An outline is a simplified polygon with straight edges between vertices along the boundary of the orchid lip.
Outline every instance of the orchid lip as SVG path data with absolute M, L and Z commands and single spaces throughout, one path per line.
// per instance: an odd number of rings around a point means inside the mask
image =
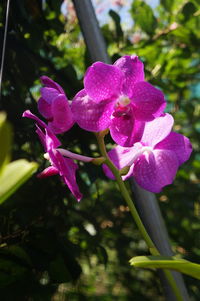
M 50 161 L 50 157 L 48 153 L 46 153 L 42 156 L 44 156 L 44 158 Z
M 121 95 L 118 100 L 117 104 L 118 104 L 123 107 L 125 107 L 130 104 L 131 101 L 129 97 L 125 95 Z
M 121 95 L 118 99 L 116 104 L 115 107 L 114 111 L 112 115 L 112 118 L 117 117 L 117 118 L 120 117 L 124 117 L 128 116 L 128 112 L 129 113 L 131 109 L 130 105 L 131 101 L 130 98 L 129 98 L 125 95 Z
M 153 148 L 150 146 L 143 146 L 134 156 L 129 163 L 128 166 L 130 166 L 135 163 L 138 158 L 142 155 L 144 154 L 145 156 L 151 154 L 153 152 Z

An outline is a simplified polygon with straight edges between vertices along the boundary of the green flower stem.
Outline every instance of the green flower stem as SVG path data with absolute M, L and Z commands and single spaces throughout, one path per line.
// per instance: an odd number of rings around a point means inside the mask
M 128 191 L 120 175 L 120 172 L 112 162 L 108 156 L 105 145 L 104 140 L 104 138 L 107 133 L 107 131 L 101 131 L 103 132 L 96 133 L 96 135 L 101 155 L 105 158 L 104 164 L 106 164 L 110 169 L 115 177 L 120 190 L 122 195 L 124 198 L 129 208 L 134 220 L 137 225 L 138 228 L 148 247 L 151 254 L 154 255 L 161 255 L 160 253 L 151 239 L 145 228 L 139 215 L 134 204 L 133 203 Z M 164 270 L 165 275 L 172 288 L 175 295 L 178 301 L 183 301 L 183 298 L 171 272 L 168 270 Z

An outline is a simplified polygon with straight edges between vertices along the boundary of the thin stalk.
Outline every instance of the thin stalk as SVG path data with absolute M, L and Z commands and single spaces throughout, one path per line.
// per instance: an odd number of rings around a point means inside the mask
M 6 15 L 5 26 L 3 39 L 2 54 L 1 62 L 0 73 L 0 100 L 1 98 L 1 94 L 2 82 L 3 74 L 4 64 L 5 54 L 6 42 L 8 26 L 9 9 L 10 7 L 10 0 L 7 0 Z
M 141 219 L 134 204 L 133 203 L 128 191 L 120 175 L 120 172 L 112 162 L 109 157 L 107 153 L 104 141 L 105 134 L 108 132 L 100 132 L 96 134 L 96 135 L 101 155 L 105 158 L 105 160 L 104 164 L 106 164 L 110 169 L 115 177 L 120 190 L 122 195 L 126 202 L 129 208 L 133 218 L 138 228 L 148 247 L 151 254 L 154 255 L 161 255 L 160 253 L 151 239 L 145 228 Z M 173 277 L 173 276 L 169 270 L 164 270 L 165 275 L 168 281 L 171 286 L 176 297 L 178 301 L 183 301 L 183 298 L 181 293 Z

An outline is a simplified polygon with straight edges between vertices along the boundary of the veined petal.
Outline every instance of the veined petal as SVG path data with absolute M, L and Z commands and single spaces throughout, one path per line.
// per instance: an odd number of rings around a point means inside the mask
M 69 105 L 67 98 L 63 94 L 59 94 L 54 100 L 52 103 L 51 107 L 53 118 L 52 122 L 49 122 L 48 124 L 50 129 L 56 134 L 62 133 L 69 130 L 72 126 L 73 126 L 74 122 L 70 106 Z
M 122 177 L 124 181 L 125 180 L 131 176 L 133 172 L 133 164 L 134 160 L 136 160 L 142 148 L 142 146 L 140 143 L 136 143 L 133 147 L 125 147 L 119 146 L 119 145 L 110 151 L 109 150 L 108 155 L 111 160 L 118 169 L 121 169 L 125 167 L 126 166 L 130 166 L 130 169 L 128 173 L 124 176 Z M 105 173 L 109 178 L 114 179 L 114 175 L 113 174 L 108 167 L 104 164 L 103 165 L 103 169 Z
M 40 128 L 40 132 L 38 127 L 37 128 L 36 133 L 38 134 L 41 141 L 44 146 L 48 143 L 45 142 L 47 141 L 46 139 L 48 138 L 53 141 L 53 147 L 56 148 L 60 146 L 61 144 L 57 137 L 55 136 L 46 124 L 35 115 L 30 112 L 30 110 L 26 110 L 23 114 L 22 116 L 25 117 L 32 119 L 36 121 L 37 125 L 42 128 L 45 129 L 45 137 L 40 133 L 42 132 Z
M 168 136 L 170 133 L 174 122 L 173 117 L 169 114 L 163 114 L 163 116 L 157 118 L 152 121 L 148 122 L 145 123 L 144 131 L 142 136 L 141 141 L 144 145 L 152 146 L 153 147 L 158 143 Z
M 43 117 L 47 119 L 51 119 L 53 117 L 52 113 L 51 106 L 44 98 L 40 97 L 37 104 L 38 108 L 38 110 Z
M 77 200 L 80 201 L 82 197 L 82 195 L 79 190 L 78 186 L 76 182 L 76 170 L 78 169 L 78 165 L 71 160 L 72 159 L 65 158 L 57 151 L 56 150 L 55 155 L 56 160 L 58 167 L 59 173 L 62 178 L 64 182 L 68 187 Z
M 118 144 L 122 146 L 133 146 L 134 143 L 139 141 L 140 140 L 143 133 L 143 131 L 145 123 L 137 120 L 136 121 L 132 112 L 128 114 L 123 116 L 118 117 L 114 117 L 112 118 L 112 122 L 110 126 L 110 133 L 112 137 L 113 140 Z
M 135 164 L 133 171 L 133 174 L 136 181 L 141 187 L 147 190 L 155 193 L 159 193 L 163 187 L 172 183 L 176 174 L 178 167 L 178 161 L 176 156 L 174 152 L 167 150 L 155 150 L 149 154 L 145 154 L 145 153 L 140 156 Z
M 123 56 L 114 63 L 114 65 L 121 69 L 124 74 L 123 91 L 124 94 L 130 96 L 128 97 L 132 97 L 134 86 L 135 83 L 140 81 L 144 81 L 145 76 L 144 75 L 144 68 L 143 63 L 139 60 L 137 56 Z
M 109 126 L 111 122 L 111 115 L 113 111 L 114 104 L 113 101 L 108 101 L 97 103 L 90 99 L 85 90 L 81 90 L 74 98 L 72 102 L 71 109 L 72 109 L 73 117 L 80 127 L 86 130 L 96 132 L 101 131 L 109 127 Z
M 41 76 L 40 79 L 44 86 L 45 85 L 47 87 L 53 88 L 57 90 L 59 93 L 63 94 L 65 93 L 61 86 L 57 83 L 48 77 L 46 76 Z
M 54 88 L 48 87 L 42 87 L 40 90 L 40 91 L 42 98 L 46 100 L 46 102 L 47 102 L 51 105 L 54 99 L 55 98 L 61 93 Z
M 45 131 L 45 142 L 48 153 L 50 150 L 58 148 L 61 144 L 61 143 L 51 130 L 48 128 L 46 128 Z
M 172 132 L 164 139 L 155 146 L 155 149 L 160 149 L 173 151 L 176 155 L 180 165 L 189 159 L 190 155 L 192 151 L 192 146 L 188 138 L 178 133 Z
M 43 128 L 46 128 L 47 126 L 43 121 L 39 119 L 36 115 L 32 114 L 30 110 L 26 110 L 23 114 L 22 117 L 26 117 L 34 120 L 38 123 L 37 124 Z
M 122 85 L 122 81 L 124 77 L 122 72 L 118 67 L 100 62 L 96 62 L 90 67 L 88 69 L 85 75 L 84 80 L 84 84 L 85 90 L 87 94 L 93 101 L 98 103 L 99 102 L 103 100 L 110 100 L 116 98 L 119 94 L 121 90 Z
M 45 152 L 47 152 L 46 139 L 46 135 L 45 134 L 37 124 L 36 125 L 36 133 L 37 133 L 40 140 L 45 150 Z
M 59 173 L 57 168 L 53 166 L 49 166 L 49 167 L 45 169 L 40 173 L 36 176 L 39 178 L 43 178 L 55 175 Z
M 23 117 L 27 117 L 35 120 L 37 129 L 36 131 L 41 141 L 44 146 L 46 153 L 47 151 L 46 157 L 50 162 L 52 166 L 44 170 L 38 177 L 43 177 L 53 175 L 59 173 L 59 174 L 72 193 L 77 199 L 79 201 L 82 196 L 77 185 L 76 180 L 75 173 L 78 167 L 78 165 L 74 163 L 71 159 L 65 158 L 61 155 L 59 151 L 55 149 L 60 146 L 60 142 L 48 126 L 36 116 L 29 111 L 25 111 L 23 114 Z
M 147 82 L 142 81 L 144 82 L 137 82 L 134 86 L 133 92 L 132 95 L 132 103 L 133 103 L 135 107 L 134 112 L 135 118 L 139 120 L 148 121 L 152 120 L 162 114 L 166 106 L 166 101 L 165 101 L 163 93 L 158 89 L 153 86 Z

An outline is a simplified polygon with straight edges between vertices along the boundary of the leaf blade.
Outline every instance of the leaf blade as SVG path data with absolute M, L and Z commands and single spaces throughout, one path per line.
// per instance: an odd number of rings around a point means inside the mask
M 12 194 L 27 180 L 28 180 L 37 169 L 37 163 L 33 162 L 29 162 L 24 159 L 20 159 L 12 162 L 7 165 L 0 176 L 0 204 L 2 203 Z
M 189 261 L 183 259 L 179 259 L 175 257 L 161 256 L 138 256 L 136 257 L 135 257 L 130 260 L 130 264 L 136 267 L 145 268 L 149 268 L 170 269 L 175 270 L 177 271 L 188 275 L 193 277 L 197 279 L 200 279 L 200 264 L 193 263 Z

